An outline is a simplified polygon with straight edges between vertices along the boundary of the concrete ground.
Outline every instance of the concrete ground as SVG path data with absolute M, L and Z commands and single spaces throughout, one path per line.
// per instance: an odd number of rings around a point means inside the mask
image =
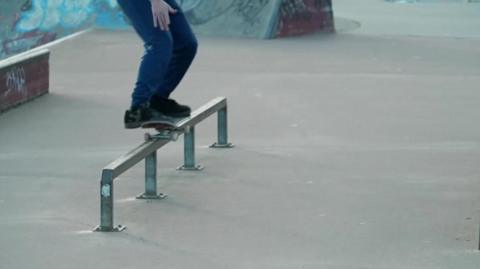
M 480 0 L 474 0 L 441 0 L 390 0 L 391 2 L 383 0 L 333 0 L 334 11 L 336 16 L 337 29 L 341 31 L 345 29 L 356 29 L 356 33 L 361 34 L 390 35 L 426 36 L 431 37 L 449 37 L 480 38 Z M 420 3 L 407 3 L 416 1 Z
M 182 162 L 182 142 L 172 143 L 159 152 L 159 188 L 170 196 L 165 200 L 148 202 L 133 199 L 143 190 L 143 164 L 137 165 L 115 182 L 115 222 L 129 227 L 122 233 L 90 233 L 99 222 L 99 180 L 101 168 L 142 142 L 142 130 L 127 131 L 122 128 L 122 114 L 127 106 L 141 48 L 133 33 L 94 31 L 52 49 L 51 94 L 0 115 L 0 268 L 211 268 L 444 269 L 480 269 L 480 253 L 477 249 L 480 218 L 480 129 L 478 123 L 480 104 L 480 40 L 472 37 L 389 35 L 357 30 L 333 35 L 319 35 L 268 41 L 254 40 L 200 38 L 200 51 L 192 70 L 174 96 L 196 108 L 216 96 L 228 96 L 231 140 L 237 147 L 230 150 L 212 150 L 207 147 L 215 138 L 215 118 L 203 122 L 197 129 L 197 160 L 207 168 L 201 172 L 179 172 L 174 169 Z

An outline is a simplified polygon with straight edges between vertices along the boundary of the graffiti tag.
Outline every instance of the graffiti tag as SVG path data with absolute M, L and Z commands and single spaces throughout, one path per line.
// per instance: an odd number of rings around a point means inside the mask
M 14 68 L 7 72 L 6 75 L 6 85 L 7 91 L 2 95 L 5 97 L 13 93 L 11 92 L 25 94 L 27 93 L 26 81 L 26 73 L 23 67 L 14 67 Z
M 280 8 L 281 15 L 285 18 L 292 18 L 296 17 L 300 15 L 304 15 L 308 14 L 307 8 L 303 0 L 288 0 L 283 2 L 282 1 L 281 10 Z

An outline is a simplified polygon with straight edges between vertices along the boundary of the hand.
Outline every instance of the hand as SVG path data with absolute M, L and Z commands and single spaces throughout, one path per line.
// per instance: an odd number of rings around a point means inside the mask
M 155 28 L 159 27 L 162 31 L 169 31 L 170 18 L 170 14 L 174 14 L 178 12 L 174 9 L 168 4 L 162 0 L 150 0 L 152 9 L 153 20 L 154 26 Z

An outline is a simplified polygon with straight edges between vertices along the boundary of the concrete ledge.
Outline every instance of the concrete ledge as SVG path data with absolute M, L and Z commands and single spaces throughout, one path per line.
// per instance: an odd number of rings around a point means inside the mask
M 49 60 L 50 52 L 46 49 L 45 49 L 12 57 L 0 62 L 0 112 L 3 112 L 11 108 L 34 99 L 47 93 L 49 89 Z

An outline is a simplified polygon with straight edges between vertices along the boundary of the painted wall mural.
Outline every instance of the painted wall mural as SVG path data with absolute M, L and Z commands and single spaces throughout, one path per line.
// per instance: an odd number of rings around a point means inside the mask
M 96 27 L 108 29 L 114 29 L 118 30 L 127 29 L 129 26 L 125 17 L 118 4 L 116 0 L 105 0 L 101 1 L 97 0 L 95 2 L 95 23 Z
M 76 32 L 92 27 L 97 20 L 104 26 L 126 27 L 123 17 L 119 17 L 120 11 L 118 10 L 116 0 L 26 0 L 20 1 L 0 0 L 0 59 L 22 52 Z M 98 11 L 101 11 L 102 16 L 97 16 Z
M 177 0 L 194 29 L 198 34 L 229 36 L 243 36 L 261 38 L 271 38 L 306 33 L 320 30 L 333 31 L 333 18 L 331 0 Z M 125 29 L 129 28 L 127 21 L 115 0 L 23 0 L 19 1 L 5 0 L 0 0 L 0 60 L 12 55 L 23 52 L 54 40 L 93 26 L 111 29 Z
M 261 38 L 273 38 L 294 35 L 309 33 L 317 31 L 334 32 L 333 13 L 331 0 L 178 0 L 182 6 L 185 13 L 197 33 L 209 35 L 238 36 L 243 36 Z
M 281 5 L 276 34 L 277 37 L 288 36 L 309 33 L 319 29 L 328 32 L 334 32 L 334 22 L 332 5 L 331 0 L 284 0 Z

